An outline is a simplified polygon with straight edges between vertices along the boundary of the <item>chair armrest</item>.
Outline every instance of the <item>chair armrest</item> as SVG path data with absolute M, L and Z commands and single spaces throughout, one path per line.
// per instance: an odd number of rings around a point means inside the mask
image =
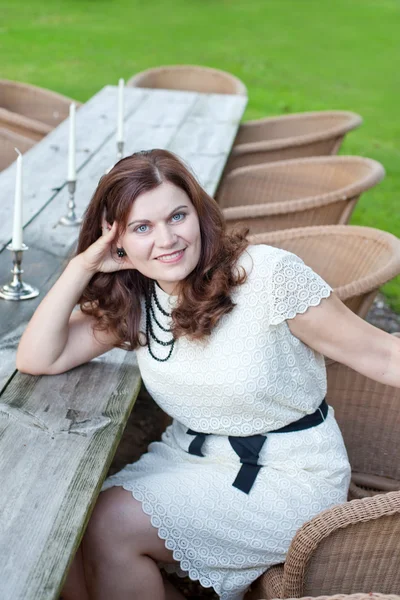
M 278 565 L 275 565 L 270 568 L 252 584 L 250 591 L 245 596 L 245 600 L 254 600 L 276 598 L 281 598 L 283 575 L 284 571 L 284 567 L 283 563 Z
M 385 385 L 372 380 L 341 364 L 328 359 L 326 363 L 328 384 L 327 403 L 334 408 L 335 416 L 342 433 L 353 472 L 361 474 L 378 476 L 394 481 L 391 489 L 378 487 L 386 491 L 392 491 L 396 486 L 396 482 L 400 480 L 400 462 L 398 458 L 400 450 L 400 389 Z M 360 479 L 358 484 L 368 487 L 367 483 L 362 483 Z
M 351 593 L 376 589 L 389 593 L 399 588 L 400 582 L 398 563 L 400 552 L 398 541 L 400 533 L 400 492 L 389 493 L 367 498 L 353 500 L 324 511 L 302 526 L 297 532 L 291 544 L 286 559 L 282 584 L 282 598 L 299 598 L 306 594 L 316 595 L 338 593 Z

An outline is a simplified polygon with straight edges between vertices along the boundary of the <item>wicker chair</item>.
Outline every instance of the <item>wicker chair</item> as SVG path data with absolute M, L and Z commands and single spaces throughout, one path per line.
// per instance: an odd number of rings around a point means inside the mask
M 8 129 L 37 141 L 41 139 L 68 116 L 70 103 L 74 102 L 79 107 L 80 103 L 50 90 L 17 81 L 0 80 L 0 127 Z
M 247 88 L 238 78 L 227 72 L 207 67 L 195 65 L 175 65 L 171 66 L 165 66 L 149 69 L 138 73 L 128 80 L 126 85 L 132 87 L 170 89 L 192 91 L 204 93 L 230 94 L 235 95 L 247 95 Z
M 295 114 L 268 118 L 244 123 L 239 129 L 232 152 L 225 168 L 225 174 L 237 168 L 250 165 L 304 157 L 336 154 L 346 133 L 358 127 L 362 122 L 361 117 L 355 113 L 344 111 L 321 111 Z
M 291 544 L 284 565 L 278 565 L 267 571 L 258 581 L 248 599 L 255 600 L 259 598 L 285 598 L 324 594 L 367 592 L 371 590 L 389 594 L 400 589 L 400 546 L 398 542 L 400 531 L 400 492 L 396 491 L 359 500 L 354 500 L 322 512 L 298 530 Z
M 400 590 L 400 546 L 399 542 L 400 524 L 400 389 L 378 383 L 337 362 L 327 360 L 328 386 L 327 402 L 334 408 L 336 418 L 342 432 L 352 468 L 352 484 L 350 488 L 349 498 L 358 498 L 324 511 L 301 527 L 296 534 L 289 549 L 285 564 L 272 567 L 252 586 L 252 591 L 246 596 L 246 600 L 299 597 L 309 595 L 367 592 L 371 590 L 390 594 Z
M 315 596 L 322 594 L 352 594 L 361 591 L 367 592 L 371 590 L 389 594 L 400 589 L 400 545 L 398 541 L 400 534 L 400 492 L 396 491 L 367 498 L 353 500 L 322 512 L 304 525 L 298 530 L 289 548 L 284 565 L 277 565 L 269 569 L 253 586 L 251 592 L 246 595 L 246 600 L 301 597 L 306 595 Z
M 229 173 L 218 190 L 217 200 L 222 209 L 229 230 L 241 224 L 249 228 L 251 233 L 256 233 L 309 225 L 346 224 L 361 194 L 378 183 L 384 177 L 384 170 L 381 164 L 370 159 L 354 156 L 331 156 L 299 159 L 239 168 Z
M 379 383 L 364 376 L 344 365 L 327 359 L 328 388 L 327 403 L 335 409 L 335 416 L 342 433 L 352 469 L 352 480 L 349 492 L 349 499 L 362 498 L 380 493 L 400 490 L 400 389 Z
M 0 107 L 0 128 L 9 130 L 19 135 L 29 138 L 35 142 L 39 141 L 53 129 L 50 126 L 25 116 Z
M 17 154 L 15 150 L 16 147 L 22 154 L 31 148 L 35 143 L 30 139 L 8 130 L 0 128 L 0 171 L 4 170 L 8 166 L 17 159 Z
M 380 286 L 400 274 L 400 240 L 390 233 L 373 228 L 347 225 L 329 225 L 325 226 L 305 227 L 251 235 L 248 237 L 252 244 L 267 244 L 290 251 L 299 256 L 334 288 L 338 296 L 349 308 L 362 317 L 366 315 Z

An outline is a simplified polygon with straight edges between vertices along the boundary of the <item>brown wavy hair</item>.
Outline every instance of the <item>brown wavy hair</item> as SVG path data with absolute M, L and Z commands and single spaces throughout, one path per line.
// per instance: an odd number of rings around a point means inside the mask
M 171 152 L 159 149 L 136 153 L 119 161 L 110 172 L 102 177 L 85 213 L 78 242 L 77 254 L 82 253 L 100 237 L 103 216 L 110 225 L 117 221 L 122 233 L 125 229 L 132 204 L 139 195 L 155 188 L 165 182 L 169 182 L 181 189 L 187 194 L 195 208 L 199 219 L 201 242 L 200 258 L 196 268 L 180 283 L 177 307 L 173 310 L 171 330 L 175 339 L 184 336 L 194 339 L 206 339 L 222 316 L 233 310 L 234 306 L 230 296 L 232 289 L 246 280 L 246 273 L 233 267 L 248 244 L 246 237 L 248 230 L 230 234 L 226 233 L 224 220 L 220 209 L 215 201 L 205 192 L 185 165 Z M 140 334 L 141 298 L 148 298 L 153 281 L 136 270 L 123 270 L 112 273 L 98 273 L 93 276 L 79 300 L 80 307 L 83 312 L 96 318 L 95 329 L 112 332 L 117 337 L 116 347 L 132 350 L 147 343 Z

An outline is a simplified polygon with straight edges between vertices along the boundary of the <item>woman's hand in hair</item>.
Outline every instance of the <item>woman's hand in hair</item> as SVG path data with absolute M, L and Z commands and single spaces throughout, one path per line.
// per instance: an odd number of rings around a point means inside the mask
M 107 230 L 103 227 L 103 235 L 84 251 L 79 255 L 85 269 L 93 274 L 99 272 L 107 273 L 129 269 L 135 269 L 135 267 L 127 256 L 119 257 L 117 253 L 117 246 L 116 241 L 118 226 L 115 220 L 112 227 Z

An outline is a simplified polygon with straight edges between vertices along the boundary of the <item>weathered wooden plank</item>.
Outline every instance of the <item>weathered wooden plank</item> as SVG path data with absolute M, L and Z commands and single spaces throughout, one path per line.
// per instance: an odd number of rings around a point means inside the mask
M 203 187 L 212 198 L 216 190 L 227 159 L 227 154 L 211 155 L 211 156 L 189 152 L 185 158 L 186 162 L 191 168 L 196 177 Z
M 70 559 L 79 544 L 82 528 L 109 464 L 139 389 L 140 379 L 134 355 L 120 350 L 114 350 L 105 356 L 63 375 L 37 378 L 19 374 L 9 384 L 0 401 L 0 435 L 1 443 L 0 474 L 3 489 L 8 492 L 0 495 L 0 560 L 2 575 L 0 582 L 0 598 L 14 600 L 43 600 L 57 598 L 62 579 Z
M 140 380 L 133 354 L 115 350 L 84 366 L 59 376 L 35 378 L 14 372 L 16 345 L 21 332 L 44 293 L 53 282 L 76 240 L 78 230 L 58 226 L 58 219 L 65 211 L 67 196 L 65 187 L 53 193 L 46 192 L 37 176 L 31 192 L 45 195 L 40 199 L 42 211 L 37 210 L 25 230 L 25 241 L 32 248 L 24 257 L 25 278 L 41 288 L 41 298 L 23 303 L 0 302 L 0 384 L 4 385 L 0 399 L 0 475 L 5 493 L 0 496 L 0 562 L 3 576 L 0 582 L 0 597 L 5 600 L 56 599 L 69 561 L 73 554 L 139 388 Z M 134 102 L 138 97 L 138 89 L 126 90 L 132 110 L 126 121 L 126 153 L 153 147 L 173 148 L 192 168 L 209 193 L 214 193 L 245 104 L 245 99 L 160 90 L 140 92 L 142 101 Z M 111 165 L 115 155 L 115 145 L 110 129 L 81 164 L 76 197 L 78 210 L 84 210 L 100 177 Z M 10 254 L 3 251 L 0 255 L 0 273 L 3 280 L 10 266 Z M 65 157 L 60 156 L 58 181 L 64 182 Z
M 179 128 L 170 148 L 174 152 L 182 151 L 186 154 L 200 154 L 209 156 L 218 155 L 228 155 L 234 140 L 240 120 L 246 105 L 247 98 L 242 96 L 227 96 L 211 94 L 209 95 L 199 95 L 197 101 L 193 106 L 185 120 Z
M 182 151 L 183 147 L 186 154 L 200 154 L 209 156 L 220 155 L 228 155 L 237 131 L 237 124 L 233 123 L 215 123 L 211 126 L 207 121 L 200 122 L 187 119 L 175 136 L 170 149 L 174 152 Z
M 67 173 L 68 137 L 68 119 L 62 123 L 24 155 L 24 225 L 28 223 L 47 203 L 54 195 L 55 191 L 65 185 Z M 116 88 L 108 85 L 77 111 L 76 120 L 77 131 L 76 144 L 76 163 L 78 172 L 87 161 L 109 137 L 112 137 L 116 129 Z M 13 204 L 15 181 L 15 162 L 5 170 L 0 173 L 0 191 L 2 199 L 0 206 L 0 251 L 10 240 L 12 230 Z M 125 119 L 146 99 L 147 92 L 137 89 L 134 94 L 127 94 Z
M 242 117 L 248 101 L 247 96 L 212 94 L 199 94 L 197 98 L 196 104 L 191 114 L 191 118 L 195 121 L 197 117 L 202 121 L 207 121 L 211 123 L 219 123 L 230 122 L 238 124 Z
M 160 126 L 165 127 L 178 125 L 183 119 L 187 117 L 188 111 L 191 111 L 198 102 L 199 94 L 192 92 L 182 92 L 174 90 L 165 90 L 156 89 L 147 91 L 146 101 L 141 104 L 130 116 L 129 121 L 140 124 L 140 128 L 146 128 L 149 124 L 152 128 Z M 135 95 L 138 88 L 127 88 L 127 96 Z

